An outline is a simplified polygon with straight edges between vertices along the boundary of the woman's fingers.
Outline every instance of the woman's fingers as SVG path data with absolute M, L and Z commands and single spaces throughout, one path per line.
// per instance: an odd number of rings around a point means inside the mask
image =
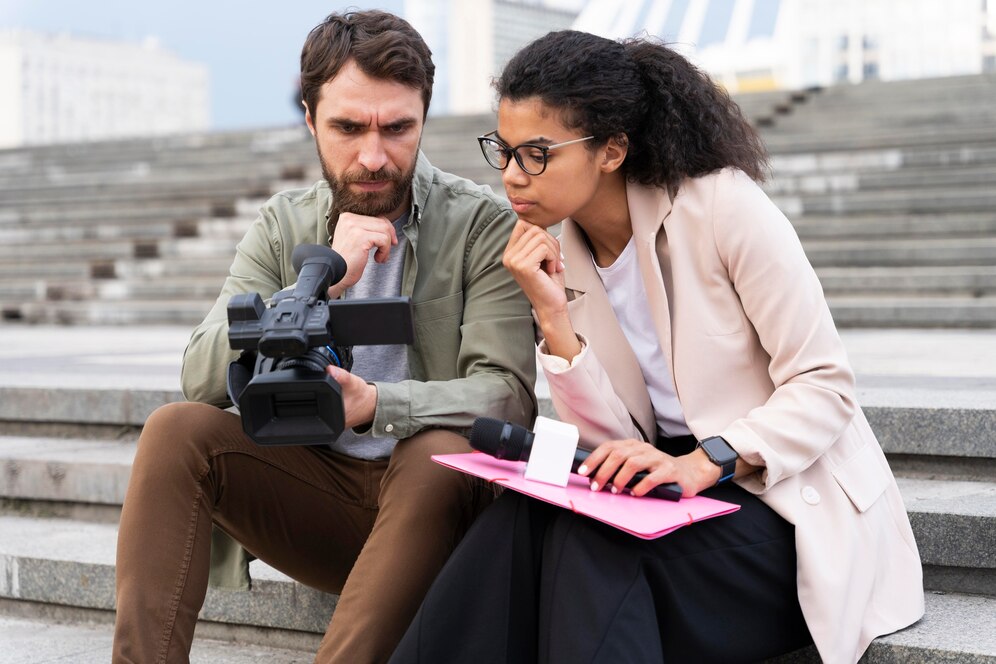
M 629 440 L 609 441 L 596 448 L 581 467 L 579 473 L 589 477 L 592 490 L 601 490 L 607 486 L 615 493 L 622 492 L 638 472 L 646 472 L 647 476 L 635 485 L 631 491 L 636 495 L 643 495 L 656 486 L 665 482 L 674 481 L 675 458 L 644 442 L 631 439 Z

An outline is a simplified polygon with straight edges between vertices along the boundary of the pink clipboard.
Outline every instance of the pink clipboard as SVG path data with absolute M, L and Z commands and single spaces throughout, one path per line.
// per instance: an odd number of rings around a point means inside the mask
M 642 539 L 655 539 L 686 525 L 739 510 L 739 505 L 700 496 L 673 501 L 622 494 L 614 495 L 606 491 L 592 492 L 585 478 L 572 473 L 566 488 L 524 479 L 525 462 L 499 460 L 479 452 L 461 454 L 435 455 L 431 458 L 442 465 L 495 483 L 505 487 L 603 522 Z

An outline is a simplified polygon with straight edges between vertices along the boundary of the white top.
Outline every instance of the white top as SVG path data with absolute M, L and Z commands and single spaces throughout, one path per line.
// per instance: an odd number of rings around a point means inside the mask
M 649 305 L 643 283 L 633 237 L 613 264 L 605 268 L 594 265 L 604 286 L 613 310 L 623 332 L 630 344 L 639 363 L 654 411 L 659 432 L 668 437 L 683 436 L 691 433 L 687 426 L 680 403 L 677 397 L 668 365 L 660 344 L 659 338 L 649 310 Z

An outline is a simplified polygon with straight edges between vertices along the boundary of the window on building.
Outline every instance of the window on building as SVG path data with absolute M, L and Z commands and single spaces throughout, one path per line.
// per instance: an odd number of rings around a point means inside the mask
M 747 36 L 748 40 L 759 38 L 768 38 L 773 37 L 780 7 L 780 0 L 755 0 L 750 19 Z
M 724 42 L 728 33 L 734 8 L 734 0 L 710 0 L 706 10 L 702 28 L 698 41 L 698 48 L 704 48 L 712 44 Z

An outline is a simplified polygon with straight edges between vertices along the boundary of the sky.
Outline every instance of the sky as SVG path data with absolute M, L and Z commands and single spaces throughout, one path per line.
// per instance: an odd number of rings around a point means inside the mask
M 347 3 L 311 0 L 287 0 L 281 3 L 259 3 L 231 0 L 171 0 L 167 2 L 148 3 L 132 0 L 0 0 L 0 30 L 14 28 L 140 42 L 150 37 L 157 39 L 161 46 L 184 60 L 202 63 L 208 67 L 211 83 L 211 129 L 221 130 L 293 124 L 300 121 L 300 113 L 292 103 L 299 67 L 300 50 L 309 31 L 330 13 L 352 7 L 383 9 L 401 13 L 403 0 L 352 1 Z

